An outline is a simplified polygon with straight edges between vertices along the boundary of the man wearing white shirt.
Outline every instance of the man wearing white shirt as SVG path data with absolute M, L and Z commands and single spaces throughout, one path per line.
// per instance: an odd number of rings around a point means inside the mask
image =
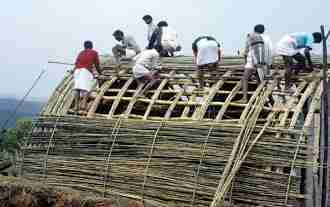
M 135 62 L 135 64 L 133 68 L 133 74 L 136 79 L 137 80 L 139 85 L 142 84 L 147 84 L 141 92 L 140 94 L 142 95 L 159 80 L 159 76 L 158 74 L 161 67 L 160 66 L 160 57 L 158 52 L 154 49 L 146 49 L 148 50 L 144 50 L 134 58 Z
M 118 41 L 118 44 L 115 45 L 112 50 L 114 56 L 118 64 L 120 62 L 121 58 L 124 58 L 131 59 L 136 55 L 141 52 L 139 45 L 138 45 L 133 37 L 129 35 L 124 35 L 124 34 L 121 30 L 117 30 L 113 33 L 113 37 Z
M 199 82 L 199 88 L 203 88 L 204 86 L 204 71 L 207 70 L 215 69 L 220 62 L 221 58 L 221 54 L 220 45 L 215 38 L 214 38 L 210 36 L 203 36 L 199 37 L 193 42 L 192 47 L 194 59 L 194 62 L 197 66 L 197 71 Z

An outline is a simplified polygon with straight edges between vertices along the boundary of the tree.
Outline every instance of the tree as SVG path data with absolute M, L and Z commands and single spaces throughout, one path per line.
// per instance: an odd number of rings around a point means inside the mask
M 21 118 L 16 121 L 16 128 L 11 128 L 4 130 L 1 132 L 0 141 L 0 159 L 13 158 L 14 158 L 15 161 L 17 157 L 20 153 L 21 148 L 29 137 L 30 136 L 28 136 L 31 130 L 32 126 L 32 122 L 31 118 Z

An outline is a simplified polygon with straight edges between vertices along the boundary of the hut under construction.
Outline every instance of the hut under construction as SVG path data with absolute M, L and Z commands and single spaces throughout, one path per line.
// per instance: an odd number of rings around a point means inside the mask
M 206 87 L 202 90 L 197 88 L 198 83 L 191 57 L 163 58 L 162 63 L 161 81 L 146 93 L 145 97 L 137 96 L 143 87 L 138 85 L 132 75 L 132 65 L 128 63 L 119 65 L 105 64 L 99 79 L 99 86 L 95 85 L 88 102 L 88 108 L 75 115 L 72 92 L 73 80 L 69 73 L 56 89 L 39 117 L 35 120 L 31 138 L 24 148 L 24 155 L 20 163 L 20 175 L 33 181 L 39 181 L 52 185 L 70 187 L 83 191 L 89 191 L 105 197 L 110 196 L 124 197 L 142 200 L 148 205 L 163 206 L 262 206 L 266 207 L 295 206 L 307 206 L 318 201 L 319 192 L 320 160 L 319 154 L 320 148 L 320 99 L 322 91 L 321 78 L 317 76 L 307 79 L 303 73 L 294 77 L 295 88 L 291 95 L 280 90 L 276 80 L 263 81 L 260 85 L 252 78 L 249 82 L 249 99 L 247 103 L 236 102 L 242 98 L 241 80 L 243 72 L 243 59 L 235 57 L 227 57 L 217 69 L 206 74 Z M 283 65 L 277 60 L 273 67 L 283 72 Z

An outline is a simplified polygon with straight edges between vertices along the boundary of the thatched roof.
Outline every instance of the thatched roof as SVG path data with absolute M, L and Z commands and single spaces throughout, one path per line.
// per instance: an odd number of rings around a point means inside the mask
M 104 196 L 117 195 L 153 202 L 157 202 L 159 206 L 166 206 L 170 203 L 175 203 L 180 206 L 215 206 L 224 202 L 231 202 L 236 206 L 248 204 L 254 206 L 286 206 L 290 204 L 295 206 L 309 197 L 304 192 L 305 177 L 301 172 L 318 166 L 318 153 L 312 153 L 311 149 L 318 151 L 318 125 L 314 123 L 319 119 L 320 96 L 322 91 L 320 76 L 307 79 L 304 73 L 295 78 L 296 91 L 290 95 L 276 89 L 276 82 L 272 81 L 264 82 L 258 85 L 254 79 L 249 82 L 249 101 L 245 104 L 234 102 L 242 97 L 240 80 L 243 72 L 242 59 L 226 58 L 224 64 L 207 77 L 208 89 L 197 91 L 195 70 L 190 57 L 163 59 L 162 81 L 149 91 L 146 98 L 137 98 L 139 88 L 132 77 L 130 64 L 123 64 L 119 69 L 119 77 L 115 75 L 119 67 L 115 65 L 106 66 L 100 79 L 104 81 L 100 88 L 95 88 L 89 101 L 88 111 L 80 111 L 78 116 L 72 114 L 72 78 L 69 74 L 58 87 L 44 109 L 41 117 L 35 121 L 31 140 L 26 146 L 22 163 L 22 175 L 32 180 L 43 181 L 51 185 L 68 186 L 81 190 L 90 191 Z M 273 106 L 267 105 L 271 97 L 276 101 Z M 281 64 L 277 62 L 274 67 L 283 68 Z M 315 127 L 316 136 L 312 136 Z

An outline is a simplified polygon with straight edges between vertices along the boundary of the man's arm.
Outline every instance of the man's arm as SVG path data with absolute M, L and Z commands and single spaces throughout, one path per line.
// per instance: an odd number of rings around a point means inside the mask
M 222 56 L 221 52 L 221 49 L 222 48 L 218 47 L 218 62 L 220 65 L 221 61 L 221 56 L 222 58 L 221 54 Z
M 96 70 L 100 75 L 101 71 L 100 66 L 99 56 L 97 52 L 96 54 L 95 61 L 95 66 Z
M 130 37 L 129 40 L 128 39 L 130 46 L 131 44 L 133 48 L 136 53 L 140 53 L 141 51 L 141 50 L 137 43 L 133 37 Z
M 247 63 L 247 58 L 250 48 L 249 49 L 250 45 L 250 40 L 248 35 L 245 45 L 244 55 L 245 63 Z
M 304 51 L 304 53 L 307 59 L 308 64 L 311 69 L 313 68 L 313 64 L 311 59 L 310 50 L 312 50 L 312 48 L 308 47 L 306 47 Z
M 198 50 L 197 43 L 200 39 L 201 38 L 197 38 L 193 43 L 192 45 L 193 57 L 193 63 L 195 64 L 198 62 L 196 61 L 197 59 Z

